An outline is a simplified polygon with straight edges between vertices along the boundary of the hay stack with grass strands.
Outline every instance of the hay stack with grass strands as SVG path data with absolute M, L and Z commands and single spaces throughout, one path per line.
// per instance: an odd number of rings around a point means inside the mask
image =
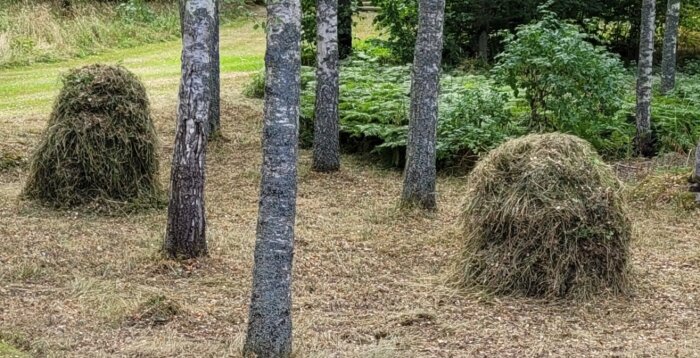
M 127 203 L 142 206 L 152 206 L 161 201 L 161 187 L 158 180 L 157 137 L 149 110 L 149 103 L 144 86 L 136 76 L 121 66 L 92 65 L 70 71 L 63 77 L 63 87 L 58 96 L 43 137 L 31 160 L 29 178 L 24 192 L 26 197 L 57 207 L 69 207 L 91 203 Z
M 628 247 L 631 236 L 631 227 L 621 197 L 621 184 L 610 167 L 605 164 L 588 142 L 573 136 L 555 133 L 527 136 L 507 142 L 490 153 L 478 163 L 468 179 L 463 217 L 465 244 L 455 276 L 461 285 L 479 288 L 493 294 L 554 298 L 585 298 L 598 293 L 624 293 L 628 286 Z

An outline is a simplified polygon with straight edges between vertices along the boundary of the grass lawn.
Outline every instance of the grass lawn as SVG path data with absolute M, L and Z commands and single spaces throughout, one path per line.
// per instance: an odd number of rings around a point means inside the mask
M 662 161 L 631 161 L 615 166 L 627 179 L 635 236 L 632 248 L 635 289 L 631 298 L 600 298 L 592 302 L 545 302 L 527 299 L 489 297 L 471 292 L 459 292 L 444 284 L 461 244 L 458 224 L 465 177 L 439 177 L 439 212 L 429 215 L 396 211 L 402 175 L 352 156 L 343 156 L 343 171 L 332 175 L 318 174 L 310 171 L 310 151 L 301 151 L 294 281 L 294 346 L 299 357 L 481 357 L 576 356 L 685 357 L 700 356 L 700 223 L 695 212 L 685 210 L 673 200 L 686 188 L 681 182 L 684 172 L 661 168 Z M 33 356 L 74 357 L 211 357 L 238 356 L 245 337 L 258 200 L 262 101 L 242 98 L 241 88 L 263 63 L 264 33 L 247 20 L 222 30 L 222 127 L 224 139 L 210 144 L 207 161 L 208 172 L 206 193 L 210 258 L 182 263 L 162 259 L 158 252 L 166 225 L 165 209 L 128 216 L 102 216 L 80 211 L 53 211 L 18 199 L 27 173 L 25 165 L 0 171 L 0 343 L 0 356 L 7 356 L 7 343 Z M 154 117 L 161 140 L 162 183 L 167 183 L 173 137 L 179 75 L 179 43 L 173 42 L 142 47 L 64 63 L 0 70 L 0 149 L 27 157 L 41 134 L 59 85 L 58 75 L 70 67 L 95 62 L 120 62 L 143 78 L 152 100 Z

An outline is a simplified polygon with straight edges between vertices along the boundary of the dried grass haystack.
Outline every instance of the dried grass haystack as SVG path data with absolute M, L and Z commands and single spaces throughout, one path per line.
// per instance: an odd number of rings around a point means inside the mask
M 149 103 L 145 88 L 136 76 L 121 66 L 110 66 L 98 64 L 72 70 L 63 79 L 63 87 L 56 101 L 43 138 L 31 161 L 29 178 L 25 190 L 25 196 L 55 207 L 68 207 L 100 201 L 108 202 L 135 203 L 142 205 L 154 204 L 159 201 L 161 189 L 158 180 L 157 137 L 149 110 Z
M 621 184 L 610 167 L 604 163 L 589 143 L 574 136 L 555 133 L 527 136 L 504 143 L 480 161 L 469 177 L 463 217 L 464 230 L 466 242 L 457 271 L 459 284 L 479 287 L 489 293 L 551 298 L 559 297 L 584 298 L 596 293 L 608 292 L 619 293 L 625 292 L 628 285 L 628 247 L 631 236 L 631 226 L 621 198 Z

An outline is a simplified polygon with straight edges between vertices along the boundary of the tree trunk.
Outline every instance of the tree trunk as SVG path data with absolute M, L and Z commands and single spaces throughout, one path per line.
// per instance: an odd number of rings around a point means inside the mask
M 637 125 L 636 150 L 638 155 L 651 156 L 654 154 L 651 124 L 652 75 L 655 25 L 655 0 L 643 0 L 642 13 L 638 74 L 636 95 L 637 95 L 636 121 Z
M 675 88 L 676 73 L 677 51 L 678 31 L 679 27 L 681 2 L 680 0 L 668 0 L 663 48 L 662 61 L 662 72 L 661 91 L 664 95 Z
M 479 53 L 478 54 L 481 59 L 485 62 L 489 62 L 489 43 L 488 45 L 489 36 L 488 32 L 485 30 L 481 32 L 481 33 L 478 40 L 478 49 Z
M 183 8 L 183 24 L 182 77 L 180 86 L 176 133 L 172 163 L 170 197 L 168 211 L 168 220 L 164 245 L 164 251 L 173 258 L 191 258 L 207 255 L 204 191 L 206 149 L 208 138 L 208 124 L 210 111 L 211 89 L 211 66 L 210 59 L 214 22 L 214 0 L 187 0 Z
M 267 2 L 267 49 L 265 58 L 266 72 L 263 139 L 263 156 L 259 211 L 254 258 L 253 280 L 247 336 L 243 354 L 261 357 L 290 357 L 292 348 L 291 290 L 297 181 L 297 156 L 301 60 L 300 56 L 301 24 L 300 0 L 278 0 Z
M 352 52 L 352 27 L 353 23 L 352 16 L 353 12 L 352 5 L 352 0 L 338 0 L 338 29 L 339 55 L 339 59 L 346 59 Z
M 443 28 L 445 0 L 419 0 L 419 22 L 418 33 L 415 50 L 411 88 L 411 99 L 407 148 L 407 157 L 402 198 L 402 203 L 409 206 L 416 205 L 425 209 L 436 209 L 436 137 L 438 110 L 439 80 L 442 52 L 443 38 Z
M 337 0 L 318 0 L 317 9 L 317 60 L 316 81 L 317 79 L 315 110 L 315 127 L 313 147 L 313 169 L 320 172 L 329 172 L 336 171 L 340 168 L 339 127 L 338 102 L 339 92 L 338 57 L 337 8 Z
M 694 182 L 694 186 L 696 190 L 695 194 L 696 200 L 697 203 L 700 204 L 700 142 L 696 148 L 695 158 L 694 173 L 692 178 Z
M 212 91 L 211 98 L 210 116 L 209 123 L 209 136 L 218 136 L 220 129 L 220 15 L 220 0 L 213 0 L 215 5 L 214 24 L 211 49 L 211 61 L 212 67 L 211 74 L 212 78 L 211 91 Z

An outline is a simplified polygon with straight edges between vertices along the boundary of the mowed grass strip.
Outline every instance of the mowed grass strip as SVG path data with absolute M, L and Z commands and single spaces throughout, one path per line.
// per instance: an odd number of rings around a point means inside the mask
M 181 41 L 171 41 L 126 49 L 113 51 L 99 55 L 52 64 L 41 64 L 0 70 L 0 118 L 8 116 L 18 117 L 47 114 L 61 85 L 60 76 L 69 69 L 95 63 L 121 64 L 139 76 L 144 82 L 151 96 L 158 97 L 165 95 L 176 98 L 180 75 Z M 240 20 L 221 28 L 221 68 L 225 83 L 226 73 L 243 73 L 256 71 L 263 67 L 263 58 L 265 46 L 265 36 L 262 28 L 256 28 L 250 20 Z

